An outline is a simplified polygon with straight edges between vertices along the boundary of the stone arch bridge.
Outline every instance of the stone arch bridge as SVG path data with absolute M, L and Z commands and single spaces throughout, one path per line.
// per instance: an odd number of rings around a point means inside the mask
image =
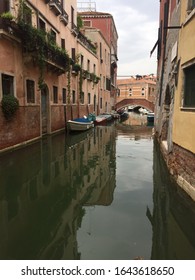
M 128 106 L 133 106 L 134 108 L 138 107 L 142 107 L 150 111 L 154 112 L 154 103 L 150 101 L 149 101 L 146 99 L 130 99 L 126 98 L 128 99 L 124 99 L 115 104 L 116 111 L 117 110 L 124 108 Z

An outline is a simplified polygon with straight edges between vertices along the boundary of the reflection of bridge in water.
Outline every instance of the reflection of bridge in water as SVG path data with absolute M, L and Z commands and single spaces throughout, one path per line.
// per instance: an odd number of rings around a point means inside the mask
M 152 133 L 153 126 L 148 126 L 147 121 L 147 116 L 133 112 L 129 112 L 129 118 L 123 122 L 118 123 L 117 126 L 117 134 L 120 135 L 126 135 L 129 139 L 133 139 L 137 140 L 142 139 L 151 139 L 153 131 Z
M 117 110 L 128 107 L 128 106 L 132 106 L 134 108 L 139 107 L 137 108 L 142 107 L 150 111 L 154 112 L 154 103 L 146 99 L 136 98 L 138 99 L 129 98 L 125 98 L 127 99 L 124 99 L 118 102 L 115 107 L 116 109 Z

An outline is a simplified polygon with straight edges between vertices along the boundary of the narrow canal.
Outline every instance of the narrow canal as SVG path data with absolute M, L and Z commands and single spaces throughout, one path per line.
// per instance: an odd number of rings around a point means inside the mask
M 150 259 L 195 259 L 195 204 L 172 181 L 168 173 L 157 144 L 152 137 L 152 127 L 147 126 L 146 117 L 131 113 L 129 119 L 123 122 L 117 122 L 107 126 L 97 126 L 88 132 L 75 135 L 67 135 L 63 134 L 47 137 L 40 141 L 21 149 L 0 155 L 0 259 L 57 259 L 77 260 L 75 259 L 96 260 L 133 259 L 137 258 Z

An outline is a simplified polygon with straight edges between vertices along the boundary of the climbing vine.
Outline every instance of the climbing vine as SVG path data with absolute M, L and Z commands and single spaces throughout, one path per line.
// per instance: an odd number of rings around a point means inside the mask
M 70 104 L 71 94 L 71 64 L 70 59 L 67 65 L 67 82 L 68 80 L 67 89 L 68 93 L 67 96 L 67 100 L 68 104 Z
M 50 60 L 59 65 L 66 71 L 69 67 L 68 66 L 70 59 L 67 51 L 57 46 L 53 39 L 51 41 L 51 33 L 43 30 L 38 29 L 30 24 L 28 23 L 28 19 L 32 12 L 30 8 L 26 5 L 25 0 L 20 0 L 20 3 L 18 17 L 18 25 L 21 39 L 24 51 L 30 54 L 34 58 L 38 65 L 40 73 L 38 81 L 39 89 L 43 89 L 45 86 L 44 76 L 46 67 L 47 60 Z

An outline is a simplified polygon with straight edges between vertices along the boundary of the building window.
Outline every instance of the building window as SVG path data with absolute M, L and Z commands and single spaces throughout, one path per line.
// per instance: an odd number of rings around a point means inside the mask
M 72 101 L 74 105 L 76 102 L 76 94 L 74 89 L 72 92 Z
M 44 21 L 40 18 L 39 19 L 38 23 L 39 25 L 39 29 L 45 31 L 46 31 L 46 25 Z
M 184 107 L 195 107 L 195 64 L 191 66 L 184 69 L 184 103 Z
M 92 25 L 91 26 L 91 21 L 87 20 L 83 20 L 83 25 L 86 27 L 91 27 Z
M 61 47 L 64 51 L 65 49 L 65 39 L 61 39 Z
M 35 82 L 32 80 L 27 79 L 26 82 L 27 98 L 27 103 L 35 103 Z
M 76 55 L 75 48 L 72 48 L 71 51 L 71 55 L 72 59 L 74 62 L 75 64 L 76 60 Z
M 55 86 L 53 86 L 53 103 L 58 103 L 58 88 Z
M 84 104 L 84 92 L 81 92 L 80 97 L 80 103 L 83 104 Z
M 85 56 L 81 55 L 81 69 L 83 69 L 84 61 L 84 57 Z
M 102 90 L 102 74 L 100 74 L 100 87 Z
M 129 96 L 132 96 L 132 88 L 130 88 L 129 91 Z
M 48 35 L 50 37 L 48 38 L 51 43 L 55 43 L 56 45 L 56 32 L 51 29 Z
M 92 103 L 91 102 L 91 96 L 89 92 L 88 94 L 88 104 Z
M 144 96 L 145 94 L 145 89 L 143 87 L 142 90 L 141 95 Z
M 195 8 L 195 0 L 188 0 L 188 5 L 187 10 L 190 11 Z
M 62 94 L 63 104 L 66 104 L 66 89 L 64 87 L 62 90 Z
M 10 94 L 13 95 L 14 95 L 14 77 L 9 75 L 3 74 L 2 75 L 2 92 L 3 96 L 6 95 Z
M 87 60 L 87 71 L 91 72 L 90 71 L 90 60 Z
M 102 96 L 100 99 L 100 109 L 102 109 L 103 103 Z
M 106 90 L 110 91 L 111 89 L 111 84 L 110 79 L 106 78 Z
M 74 9 L 71 5 L 71 24 L 73 30 L 74 27 Z
M 94 112 L 96 109 L 96 95 L 94 95 Z
M 100 54 L 101 64 L 103 62 L 102 57 L 102 43 L 100 41 Z

